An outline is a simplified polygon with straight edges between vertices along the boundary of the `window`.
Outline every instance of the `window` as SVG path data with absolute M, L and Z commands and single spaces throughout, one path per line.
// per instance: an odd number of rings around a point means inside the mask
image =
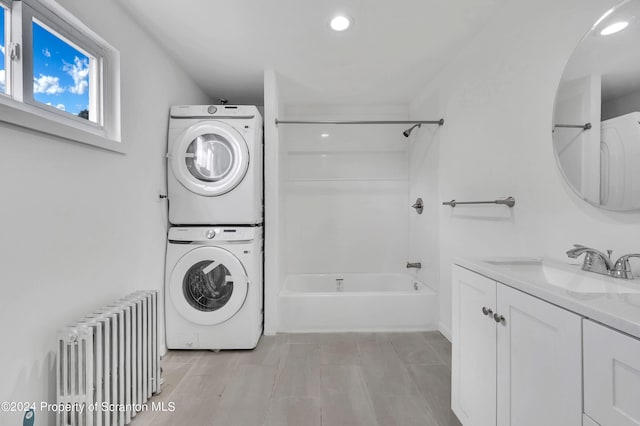
M 33 99 L 37 102 L 84 119 L 89 119 L 89 111 L 91 111 L 91 121 L 96 122 L 96 104 L 95 99 L 90 99 L 90 83 L 94 83 L 96 76 L 90 74 L 90 68 L 95 69 L 96 58 L 82 51 L 71 43 L 66 41 L 52 30 L 47 29 L 44 25 L 34 20 L 32 26 L 33 54 Z M 95 89 L 93 94 L 95 98 Z
M 0 8 L 2 28 L 0 39 L 0 95 L 0 120 L 20 126 L 118 151 L 124 151 L 120 143 L 119 69 L 119 54 L 114 48 L 52 0 L 26 0 L 20 1 L 0 0 Z
M 5 53 L 6 39 L 6 30 L 8 26 L 6 22 L 8 17 L 8 12 L 7 14 L 6 9 L 0 2 L 0 94 L 6 94 L 6 71 L 7 67 L 6 62 L 7 62 Z

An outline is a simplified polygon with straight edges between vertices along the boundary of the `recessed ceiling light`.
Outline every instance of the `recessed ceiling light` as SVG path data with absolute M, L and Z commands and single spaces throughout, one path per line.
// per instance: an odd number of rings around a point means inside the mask
M 607 36 L 605 35 L 610 35 L 618 32 L 626 28 L 629 24 L 629 23 L 625 21 L 621 21 L 610 25 L 604 28 L 600 33 L 602 35 Z
M 350 19 L 345 16 L 341 15 L 338 15 L 331 20 L 330 24 L 331 28 L 335 31 L 343 31 L 347 29 L 350 25 L 351 23 Z
M 328 138 L 330 136 L 329 133 L 322 133 L 320 136 L 323 138 Z

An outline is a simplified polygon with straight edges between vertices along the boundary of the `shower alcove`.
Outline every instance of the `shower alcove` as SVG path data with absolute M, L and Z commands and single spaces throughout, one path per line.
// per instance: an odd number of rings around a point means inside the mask
M 409 139 L 402 132 L 411 126 L 404 124 L 279 124 L 270 130 L 277 135 L 277 154 L 272 158 L 278 165 L 271 169 L 277 180 L 277 197 L 269 196 L 269 180 L 267 176 L 267 209 L 266 228 L 270 226 L 269 201 L 277 204 L 275 238 L 277 255 L 267 259 L 277 264 L 277 278 L 267 270 L 267 311 L 265 327 L 266 333 L 283 332 L 415 331 L 437 329 L 438 296 L 428 283 L 422 282 L 413 270 L 407 270 L 406 265 L 410 257 L 409 215 L 416 215 L 409 197 Z M 278 120 L 341 121 L 409 120 L 406 107 L 286 106 L 278 110 Z

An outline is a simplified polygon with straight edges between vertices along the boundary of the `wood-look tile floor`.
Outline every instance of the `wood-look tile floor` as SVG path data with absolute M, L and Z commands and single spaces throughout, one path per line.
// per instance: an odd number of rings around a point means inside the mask
M 140 412 L 133 422 L 133 426 L 158 425 L 271 426 L 450 426 L 461 425 L 450 409 L 451 345 L 439 332 L 416 333 L 281 334 L 276 336 L 263 336 L 254 351 L 170 351 L 162 360 L 165 382 L 163 392 L 153 398 L 153 402 L 175 403 L 175 412 Z

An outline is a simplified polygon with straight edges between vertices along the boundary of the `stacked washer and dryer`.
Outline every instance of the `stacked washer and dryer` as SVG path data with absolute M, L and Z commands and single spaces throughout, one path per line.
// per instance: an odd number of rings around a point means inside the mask
M 256 106 L 175 106 L 171 108 L 168 147 L 168 189 L 170 226 L 167 247 L 165 297 L 166 341 L 168 349 L 250 349 L 255 347 L 262 333 L 263 321 L 263 143 L 262 118 Z

